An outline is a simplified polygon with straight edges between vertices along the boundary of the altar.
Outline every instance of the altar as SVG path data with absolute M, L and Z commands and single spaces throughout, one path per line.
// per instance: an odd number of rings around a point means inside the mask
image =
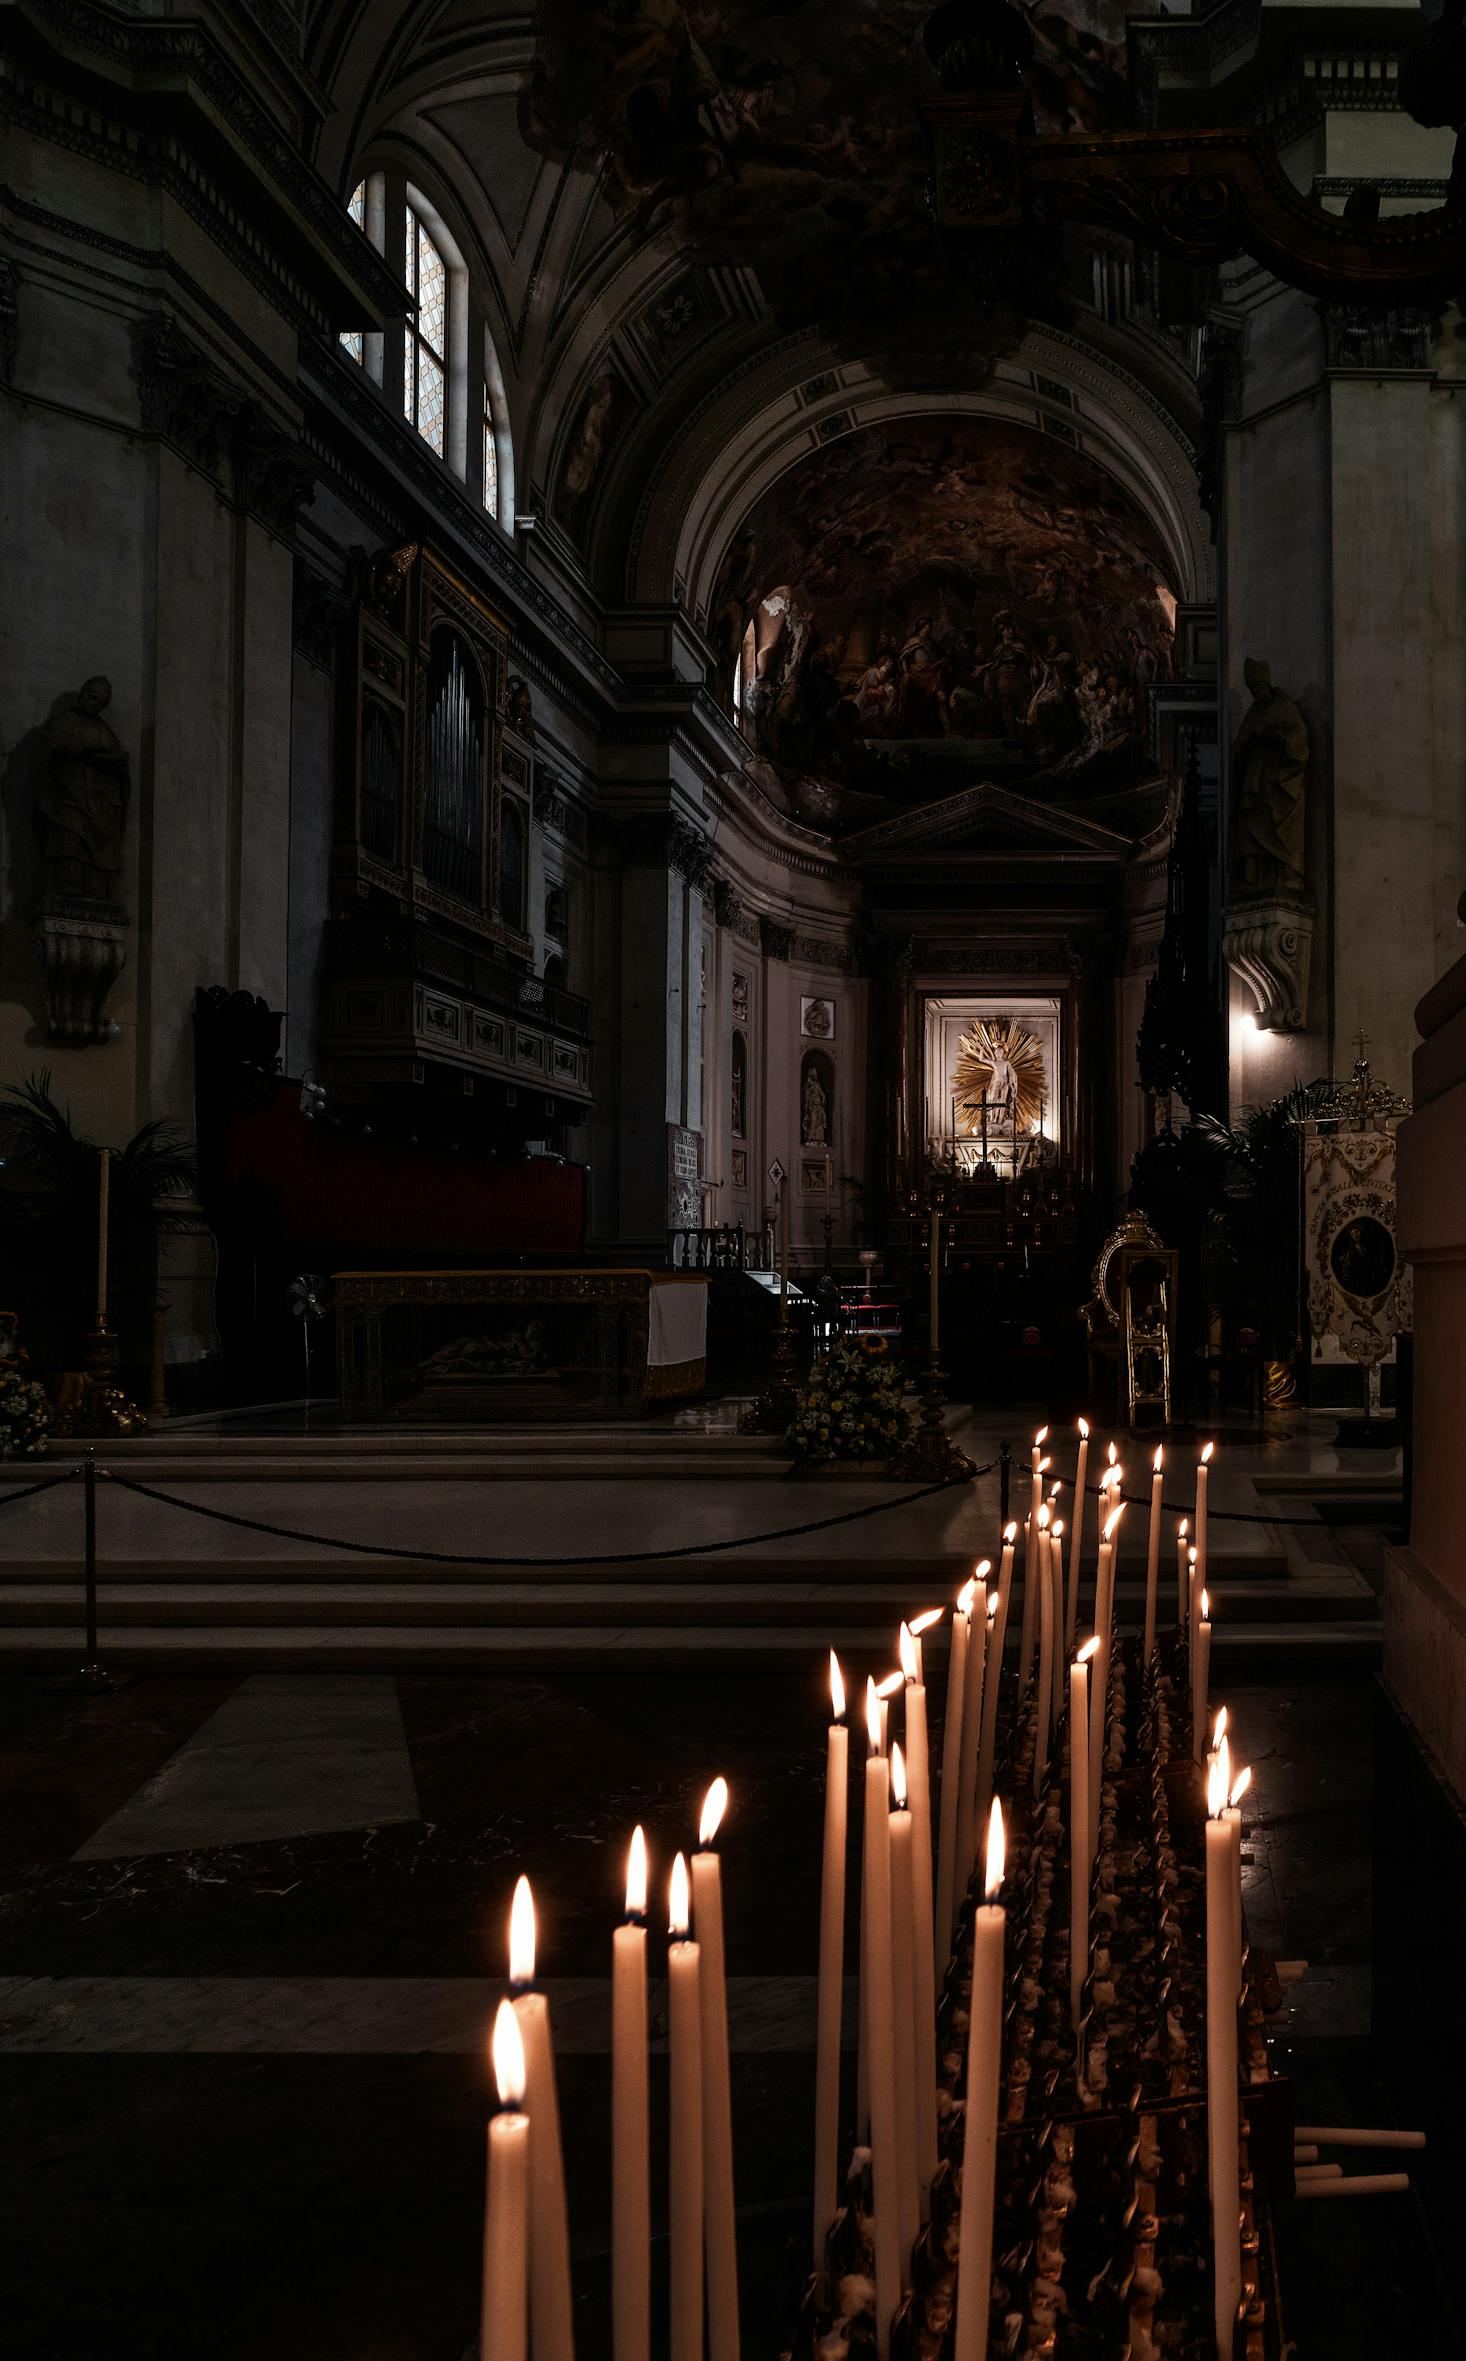
M 708 1287 L 706 1274 L 627 1269 L 514 1269 L 342 1272 L 334 1280 L 338 1335 L 338 1388 L 342 1414 L 455 1424 L 593 1415 L 696 1394 L 704 1386 Z

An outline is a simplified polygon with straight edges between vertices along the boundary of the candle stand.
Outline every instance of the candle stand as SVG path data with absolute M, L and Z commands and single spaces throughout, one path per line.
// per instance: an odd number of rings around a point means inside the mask
M 930 1353 L 920 1387 L 919 1425 L 909 1441 L 890 1463 L 889 1473 L 895 1479 L 926 1482 L 955 1481 L 974 1475 L 974 1464 L 953 1442 L 945 1422 L 946 1402 L 938 1354 Z

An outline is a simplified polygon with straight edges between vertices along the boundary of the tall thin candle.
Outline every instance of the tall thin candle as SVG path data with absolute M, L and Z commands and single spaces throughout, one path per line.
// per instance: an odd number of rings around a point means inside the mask
M 1046 1425 L 1034 1435 L 1031 1454 L 1031 1492 L 1029 1516 L 1025 1532 L 1024 1594 L 1020 1644 L 1019 1691 L 1021 1696 L 1026 1688 L 1033 1659 L 1037 1636 L 1037 1602 L 1035 1587 L 1039 1513 L 1043 1499 L 1043 1471 L 1042 1446 L 1048 1431 Z
M 912 1847 L 913 2004 L 916 2052 L 915 2085 L 919 2212 L 923 2222 L 929 2217 L 929 2190 L 938 2165 L 937 2123 L 933 1867 L 927 1720 L 920 1637 L 906 1624 L 901 1625 L 901 1658 L 904 1677 L 905 1760 Z M 931 1629 L 931 1611 L 917 1621 Z
M 873 2228 L 876 2293 L 876 2342 L 881 2361 L 889 2354 L 891 2322 L 901 2294 L 892 1971 L 889 1764 L 880 1749 L 880 1720 L 874 1682 L 868 1682 L 866 1704 L 869 1753 L 866 1765 L 863 1866 L 866 1937 L 862 1976 L 868 1992 L 866 2012 L 874 2217 Z M 674 2343 L 673 2352 L 695 2354 L 700 2347 Z
M 1147 1665 L 1155 1651 L 1158 1575 L 1162 1506 L 1163 1468 L 1163 1447 L 1158 1445 L 1154 1455 L 1147 1551 L 1145 1607 L 1143 1634 L 1142 1663 Z
M 638 1825 L 630 1840 L 625 1891 L 625 1921 L 613 1931 L 612 2023 L 612 2304 L 614 2361 L 650 2361 L 650 2208 L 649 2093 L 646 1932 L 647 1860 L 644 1832 Z
M 699 1847 L 691 1859 L 693 1921 L 701 1953 L 700 1996 L 702 2035 L 704 2186 L 708 2349 L 711 2361 L 739 2361 L 740 2349 L 734 2175 L 721 1861 L 714 1846 L 728 1803 L 727 1781 L 715 1778 L 704 1799 L 699 1828 Z
M 110 1151 L 103 1146 L 99 1153 L 96 1285 L 97 1293 L 97 1330 L 106 1330 L 108 1286 L 109 1234 Z
M 567 2210 L 558 2101 L 547 1996 L 535 1989 L 536 1925 L 532 1893 L 526 1877 L 517 1881 L 511 1909 L 509 1945 L 511 1995 L 524 2047 L 526 2108 L 530 2123 L 529 2144 L 530 2210 L 529 2253 L 530 2313 L 535 2361 L 573 2361 L 572 2297 Z
M 690 1896 L 686 1861 L 679 1852 L 674 1862 L 670 1886 L 669 1919 L 670 1938 L 667 1955 L 670 2070 L 669 2141 L 669 2219 L 670 2349 L 673 2354 L 703 2354 L 704 2294 L 704 2169 L 700 1945 L 689 1938 Z
M 1038 1535 L 1034 1561 L 1034 1572 L 1039 1594 L 1039 1669 L 1037 1693 L 1036 1728 L 1032 1778 L 1033 1791 L 1036 1796 L 1041 1792 L 1047 1767 L 1050 1733 L 1050 1697 L 1055 1639 L 1053 1624 L 1053 1596 L 1050 1567 L 1049 1511 L 1046 1503 L 1038 1512 Z
M 1051 1736 L 1056 1733 L 1062 1716 L 1064 1681 L 1064 1577 L 1063 1558 L 1064 1520 L 1055 1517 L 1051 1522 L 1049 1541 L 1050 1578 L 1053 1601 L 1052 1612 L 1055 1638 L 1050 1696 L 1050 1714 Z
M 787 1320 L 787 1305 L 789 1274 L 790 1236 L 790 1197 L 788 1175 L 782 1175 L 779 1182 L 779 1220 L 780 1292 L 781 1322 Z
M 929 1348 L 933 1357 L 937 1355 L 939 1344 L 939 1304 L 942 1218 L 940 1212 L 933 1210 L 930 1219 L 930 1294 L 929 1317 Z
M 983 1689 L 982 1718 L 976 1795 L 977 1827 L 985 1826 L 992 1797 L 996 1731 L 1011 1593 L 1016 1524 L 1010 1522 L 1004 1533 L 995 1611 L 990 1603 L 990 1629 Z
M 1206 1887 L 1206 2019 L 1209 2177 L 1214 2280 L 1216 2349 L 1220 2361 L 1230 2361 L 1241 2291 L 1237 1995 L 1238 1965 L 1231 1956 L 1232 1925 L 1229 1902 L 1232 1838 L 1224 1819 L 1227 1791 L 1223 1759 L 1214 1756 L 1208 1781 L 1205 1841 Z
M 973 1589 L 968 1649 L 967 1678 L 960 1748 L 959 1790 L 951 1903 L 954 1920 L 960 1914 L 974 1868 L 976 1844 L 976 1802 L 981 1734 L 987 1699 L 987 1684 L 994 1676 L 989 1614 L 996 1600 L 989 1600 L 985 1579 L 991 1564 L 986 1558 L 979 1563 Z M 948 1954 L 953 1925 L 948 1926 Z
M 1089 1665 L 1100 1644 L 1095 1636 L 1087 1642 L 1069 1668 L 1070 1830 L 1071 1883 L 1070 1982 L 1071 2020 L 1074 2031 L 1078 2032 L 1089 1951 L 1089 1903 L 1091 1879 L 1091 1850 L 1089 1816 Z
M 1081 1417 L 1078 1421 L 1079 1444 L 1074 1486 L 1074 1503 L 1070 1541 L 1065 1627 L 1065 1649 L 1072 1649 L 1077 1623 L 1079 1575 L 1085 1516 L 1087 1469 L 1090 1435 L 1089 1421 Z
M 821 1896 L 816 2073 L 813 2251 L 816 2270 L 822 2265 L 826 2235 L 838 2207 L 839 2086 L 841 2053 L 846 1852 L 848 1801 L 848 1730 L 845 1724 L 845 1691 L 838 1660 L 830 1651 L 831 1722 L 828 1727 Z
M 1215 1446 L 1209 1441 L 1204 1445 L 1197 1464 L 1195 1499 L 1194 1538 L 1200 1572 L 1199 1581 L 1204 1584 L 1207 1579 L 1207 1533 L 1209 1466 Z
M 500 2108 L 488 2126 L 486 2200 L 483 2252 L 480 2348 L 481 2361 L 526 2361 L 528 2342 L 529 2119 L 523 2110 L 526 2074 L 524 2048 L 514 2005 L 504 1999 L 497 2010 L 492 2039 L 492 2057 Z
M 914 1900 L 914 1835 L 902 1748 L 893 1742 L 890 1753 L 891 1810 L 890 1815 L 891 1943 L 895 2077 L 896 2173 L 900 2271 L 903 2291 L 909 2283 L 912 2252 L 920 2224 L 917 2103 L 918 2045 L 914 1959 L 916 1940 Z
M 1199 1766 L 1202 1762 L 1205 1745 L 1211 1645 L 1210 1601 L 1208 1592 L 1203 1587 L 1199 1597 L 1199 1612 L 1195 1629 L 1192 1662 L 1192 1690 L 1193 1758 Z
M 948 1958 L 954 1915 L 954 1887 L 959 1795 L 961 1791 L 961 1757 L 971 1619 L 977 1585 L 975 1580 L 967 1582 L 959 1592 L 952 1619 L 943 1722 L 938 1819 L 938 1855 L 934 1918 L 934 1971 L 939 1977 Z
M 1188 1626 L 1190 1610 L 1188 1545 L 1189 1520 L 1183 1517 L 1178 1523 L 1176 1547 L 1177 1601 L 1177 1628 L 1184 1633 Z
M 1004 1953 L 1007 1916 L 998 1900 L 1005 1865 L 1001 1805 L 994 1800 L 989 1828 L 985 1883 L 986 1903 L 975 1912 L 962 2180 L 959 2219 L 959 2268 L 952 2361 L 987 2361 L 990 2322 L 998 2116 L 1000 2103 Z

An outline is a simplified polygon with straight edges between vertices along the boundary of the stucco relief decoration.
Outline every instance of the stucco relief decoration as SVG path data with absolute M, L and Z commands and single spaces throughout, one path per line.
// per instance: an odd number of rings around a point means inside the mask
M 1014 424 L 970 417 L 926 418 L 865 427 L 806 457 L 760 497 L 730 545 L 714 589 L 710 626 L 731 696 L 735 669 L 754 782 L 776 804 L 837 835 L 986 781 L 1078 809 L 1086 799 L 1134 796 L 1137 833 L 1158 818 L 1160 789 L 1147 748 L 1147 690 L 1170 671 L 1175 606 L 1164 552 L 1130 497 L 1088 456 Z
M 1308 1265 L 1308 1307 L 1315 1359 L 1371 1367 L 1391 1356 L 1397 1333 L 1412 1323 L 1412 1279 L 1396 1243 L 1396 1140 L 1393 1128 L 1307 1136 L 1305 1140 L 1305 1234 Z
M 107 1043 L 118 1038 L 119 1028 L 106 1014 L 107 998 L 124 964 L 126 915 L 121 897 L 125 834 L 131 798 L 130 758 L 105 716 L 112 694 L 110 681 L 95 675 L 75 695 L 61 700 L 46 724 L 16 751 L 33 774 L 39 893 L 34 916 L 33 939 L 45 991 L 47 1038 L 73 1046 Z
M 835 1031 L 835 1004 L 828 999 L 801 997 L 801 1030 L 806 1037 L 817 1039 L 832 1039 Z
M 731 998 L 733 1017 L 740 1022 L 747 1023 L 749 1015 L 749 980 L 746 975 L 736 972 L 732 976 Z
M 716 0 L 695 7 L 662 0 L 539 0 L 536 60 L 521 99 L 521 124 L 529 141 L 554 154 L 598 152 L 608 160 L 611 202 L 644 233 L 672 228 L 697 262 L 754 270 L 781 328 L 816 326 L 841 349 L 928 381 L 945 366 L 960 383 L 1018 334 L 1021 315 L 1064 306 L 1056 246 L 1028 233 L 973 262 L 933 233 L 930 142 L 921 107 L 963 70 L 962 46 L 926 0 L 891 0 L 879 9 L 835 10 L 811 0 L 773 10 L 765 0 Z M 1126 32 L 1124 0 L 1051 0 L 1041 13 L 1002 12 L 998 38 L 1022 76 L 1038 129 L 1097 130 L 1126 119 Z
M 1229 966 L 1248 988 L 1259 1028 L 1284 1031 L 1306 1028 L 1314 906 L 1305 881 L 1306 810 L 1311 768 L 1311 741 L 1307 723 L 1295 700 L 1273 682 L 1268 662 L 1251 657 L 1244 663 L 1244 679 L 1252 701 L 1232 742 L 1231 839 L 1224 945 Z

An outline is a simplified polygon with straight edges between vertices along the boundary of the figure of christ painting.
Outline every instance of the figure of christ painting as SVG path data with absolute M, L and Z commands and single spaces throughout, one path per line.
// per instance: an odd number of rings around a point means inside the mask
M 1173 608 L 1165 559 L 1147 522 L 1119 486 L 1087 456 L 1023 428 L 979 418 L 925 418 L 866 428 L 814 453 L 762 495 L 733 544 L 712 601 L 724 647 L 742 624 L 741 707 L 759 758 L 785 781 L 805 818 L 859 824 L 874 806 L 928 799 L 980 777 L 1061 787 L 1067 801 L 1082 787 L 1110 791 L 1150 774 L 1144 753 L 1147 689 L 1169 670 Z

